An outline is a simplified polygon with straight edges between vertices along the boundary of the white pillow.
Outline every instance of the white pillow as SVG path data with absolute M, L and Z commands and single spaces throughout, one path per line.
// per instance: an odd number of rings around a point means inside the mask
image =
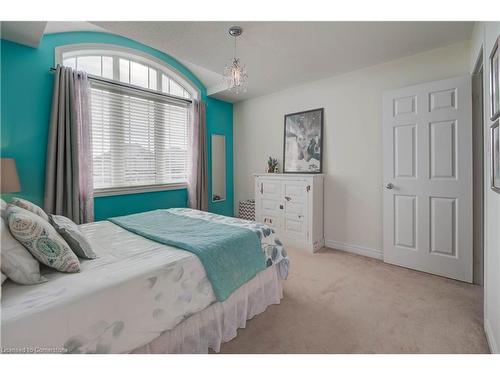
M 1 222 L 1 272 L 14 281 L 20 284 L 36 284 L 47 281 L 47 279 L 40 275 L 39 263 L 29 252 L 24 246 L 13 237 L 6 222 L 2 217 Z
M 6 215 L 7 203 L 2 199 L 0 199 L 1 209 L 1 219 L 2 217 L 5 221 L 6 219 Z

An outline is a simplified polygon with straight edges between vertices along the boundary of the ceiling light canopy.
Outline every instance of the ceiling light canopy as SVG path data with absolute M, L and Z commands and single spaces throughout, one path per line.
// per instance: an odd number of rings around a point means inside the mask
M 233 57 L 230 62 L 231 63 L 225 65 L 223 76 L 224 77 L 224 81 L 229 91 L 233 91 L 237 94 L 240 92 L 246 92 L 247 86 L 248 76 L 245 65 L 241 63 L 240 59 L 236 55 L 236 38 L 241 35 L 243 31 L 241 27 L 237 26 L 233 26 L 229 29 L 229 33 L 234 39 L 234 46 Z

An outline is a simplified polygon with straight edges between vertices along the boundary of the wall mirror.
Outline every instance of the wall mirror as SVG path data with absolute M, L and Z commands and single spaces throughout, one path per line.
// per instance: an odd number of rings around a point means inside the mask
M 225 136 L 221 135 L 213 134 L 211 140 L 212 166 L 212 202 L 217 202 L 226 200 L 226 157 Z

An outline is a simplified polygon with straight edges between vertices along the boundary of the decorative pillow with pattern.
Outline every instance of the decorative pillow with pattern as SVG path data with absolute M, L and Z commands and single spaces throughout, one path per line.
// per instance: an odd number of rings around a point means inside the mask
M 81 258 L 91 259 L 95 259 L 97 256 L 93 250 L 89 242 L 76 223 L 75 223 L 70 219 L 64 216 L 58 215 L 50 215 L 50 222 L 59 234 L 64 238 L 71 248 L 76 255 Z
M 48 216 L 44 211 L 43 209 L 31 202 L 24 199 L 18 198 L 13 198 L 11 202 L 11 204 L 15 205 L 31 212 L 41 217 L 47 221 L 49 221 L 49 217 Z
M 1 272 L 12 280 L 20 284 L 28 285 L 41 283 L 47 281 L 40 273 L 39 263 L 22 244 L 13 237 L 9 229 L 7 222 L 2 217 L 1 222 Z
M 13 205 L 9 205 L 7 209 L 8 222 L 12 235 L 28 249 L 32 255 L 42 263 L 59 271 L 66 272 L 78 272 L 80 269 L 80 264 L 78 259 L 64 239 L 56 231 L 49 222 L 29 211 Z

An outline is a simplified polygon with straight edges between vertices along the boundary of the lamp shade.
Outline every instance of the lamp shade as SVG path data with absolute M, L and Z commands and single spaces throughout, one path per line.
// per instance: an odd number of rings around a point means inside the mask
M 1 158 L 1 187 L 0 189 L 2 193 L 11 193 L 20 191 L 20 184 L 17 172 L 15 160 L 11 158 Z

